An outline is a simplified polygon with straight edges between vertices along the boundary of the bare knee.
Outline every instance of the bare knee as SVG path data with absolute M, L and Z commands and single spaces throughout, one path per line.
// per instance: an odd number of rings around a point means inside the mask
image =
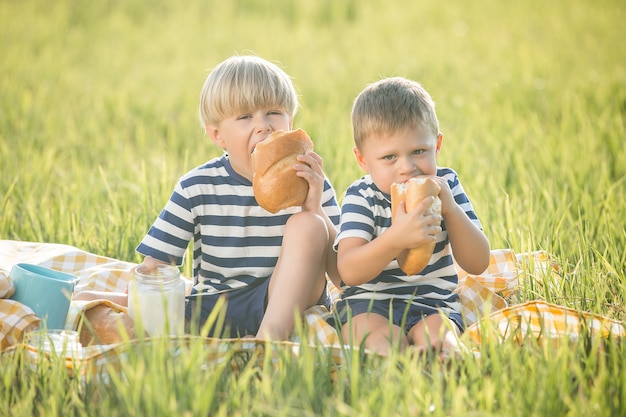
M 419 350 L 452 351 L 455 350 L 460 332 L 456 325 L 448 318 L 440 314 L 434 314 L 426 317 L 415 325 L 409 332 L 409 337 L 410 343 L 414 345 Z
M 321 216 L 308 211 L 293 214 L 288 220 L 285 227 L 285 235 L 295 234 L 297 236 L 319 236 L 327 240 L 329 236 L 325 220 Z
M 344 342 L 358 346 L 362 345 L 368 350 L 384 356 L 388 355 L 392 349 L 404 350 L 408 345 L 408 341 L 401 328 L 395 325 L 391 326 L 387 318 L 374 314 L 360 314 L 355 316 L 349 321 L 343 324 L 341 331 Z

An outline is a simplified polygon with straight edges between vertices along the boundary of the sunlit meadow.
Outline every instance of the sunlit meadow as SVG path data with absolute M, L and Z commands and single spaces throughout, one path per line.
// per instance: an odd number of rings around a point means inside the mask
M 166 201 L 179 175 L 221 153 L 204 135 L 197 116 L 198 93 L 209 70 L 229 55 L 253 53 L 280 64 L 293 78 L 302 102 L 294 124 L 309 132 L 340 199 L 346 187 L 362 174 L 352 156 L 350 113 L 352 100 L 366 84 L 386 76 L 405 76 L 423 83 L 435 100 L 445 142 L 438 163 L 456 168 L 482 222 L 493 248 L 511 248 L 517 253 L 545 249 L 560 266 L 559 279 L 549 288 L 521 290 L 518 300 L 540 299 L 626 321 L 626 42 L 626 3 L 618 0 L 570 0 L 509 2 L 492 0 L 468 2 L 354 0 L 286 1 L 85 1 L 0 0 L 0 239 L 69 244 L 97 254 L 131 262 L 140 260 L 133 250 Z M 173 350 L 167 346 L 137 346 L 119 372 L 111 372 L 108 379 L 71 377 L 61 361 L 43 361 L 33 370 L 19 356 L 1 357 L 0 415 L 23 416 L 161 415 L 384 416 L 406 415 L 609 416 L 626 414 L 626 348 L 614 340 L 601 346 L 584 337 L 577 342 L 556 346 L 491 342 L 478 347 L 481 355 L 468 354 L 443 365 L 401 354 L 384 360 L 347 352 L 343 366 L 332 366 L 323 347 L 303 349 L 295 360 L 289 352 L 277 352 L 278 360 L 257 366 L 254 358 L 238 373 L 224 363 L 207 365 L 201 342 Z

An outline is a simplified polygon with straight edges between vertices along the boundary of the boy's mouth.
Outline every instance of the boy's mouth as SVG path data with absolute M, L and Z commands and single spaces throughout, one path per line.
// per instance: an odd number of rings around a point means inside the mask
M 260 143 L 266 140 L 268 138 L 266 137 L 262 139 L 257 142 L 252 146 L 252 150 L 251 150 L 250 154 L 253 154 L 255 152 L 256 148 L 258 145 Z
M 396 182 L 398 183 L 405 183 L 409 181 L 413 178 L 424 176 L 425 175 L 420 173 L 404 178 L 403 178 Z

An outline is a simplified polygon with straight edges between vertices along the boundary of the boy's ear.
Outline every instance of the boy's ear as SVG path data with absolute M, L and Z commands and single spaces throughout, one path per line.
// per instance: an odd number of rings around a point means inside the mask
M 357 146 L 353 147 L 353 152 L 355 156 L 357 162 L 361 169 L 367 173 L 368 172 L 367 163 L 364 158 Z
M 443 138 L 443 134 L 440 132 L 437 137 L 436 150 L 436 158 L 439 154 L 441 149 Z
M 222 149 L 225 149 L 225 145 L 223 140 L 221 137 L 219 129 L 216 125 L 206 124 L 205 129 L 206 133 L 216 145 Z

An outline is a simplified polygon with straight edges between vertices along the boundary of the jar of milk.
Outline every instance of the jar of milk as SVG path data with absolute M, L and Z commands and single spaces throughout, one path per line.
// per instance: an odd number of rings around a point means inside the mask
M 176 266 L 163 264 L 148 270 L 143 264 L 133 269 L 133 274 L 128 289 L 128 312 L 135 322 L 136 328 L 143 328 L 151 338 L 166 335 L 182 335 L 184 331 L 185 297 L 185 283 L 180 277 L 180 271 Z

